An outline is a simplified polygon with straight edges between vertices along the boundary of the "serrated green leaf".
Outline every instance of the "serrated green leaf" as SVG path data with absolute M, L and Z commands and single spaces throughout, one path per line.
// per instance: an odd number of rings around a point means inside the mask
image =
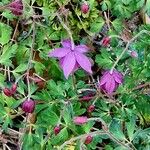
M 11 38 L 12 28 L 6 24 L 5 24 L 1 22 L 0 25 L 0 43 L 3 45 L 7 44 Z
M 103 19 L 101 18 L 99 18 L 96 20 L 92 23 L 91 22 L 90 31 L 96 33 L 94 32 L 99 32 L 104 24 L 105 23 Z
M 14 73 L 18 73 L 23 72 L 27 69 L 27 64 L 20 64 L 18 67 L 13 70 Z
M 121 131 L 121 126 L 120 122 L 114 119 L 113 119 L 110 125 L 110 128 L 109 129 L 112 134 L 118 139 L 121 140 L 125 140 L 125 134 L 124 136 L 122 129 Z
M 67 140 L 68 136 L 68 133 L 67 128 L 63 128 L 59 133 L 60 134 L 56 134 L 58 135 L 56 136 L 52 139 L 51 140 L 53 145 L 58 145 L 60 143 L 65 142 L 63 141 Z
M 135 127 L 135 119 L 132 117 L 131 117 L 129 122 L 126 123 L 127 130 L 128 136 L 131 142 L 133 139 L 133 138 Z
M 107 68 L 111 68 L 113 64 L 113 62 L 111 58 L 111 55 L 106 51 L 102 51 L 102 54 L 100 54 L 96 55 L 96 57 L 95 61 L 100 67 Z
M 9 45 L 5 45 L 3 49 L 2 55 L 0 57 L 0 63 L 4 65 L 8 66 L 12 65 L 11 62 L 10 58 L 13 57 L 16 52 L 17 46 L 18 48 L 17 44 L 15 44 L 11 46 Z

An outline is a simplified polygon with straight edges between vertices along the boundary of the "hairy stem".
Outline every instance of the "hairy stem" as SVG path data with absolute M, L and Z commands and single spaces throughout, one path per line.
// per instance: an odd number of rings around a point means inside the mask
M 56 15 L 58 18 L 61 24 L 66 31 L 67 31 L 70 38 L 71 42 L 72 49 L 74 49 L 74 43 L 71 31 L 70 30 L 67 26 L 63 21 L 59 14 L 60 13 L 56 13 Z
M 31 95 L 30 88 L 29 76 L 29 72 L 32 64 L 32 60 L 34 48 L 35 40 L 35 34 L 36 36 L 35 29 L 35 23 L 33 19 L 33 26 L 31 27 L 33 27 L 32 31 L 33 29 L 32 43 L 30 51 L 31 49 L 30 54 L 30 56 L 28 62 L 27 76 L 27 80 L 28 90 L 28 100 L 29 100 Z

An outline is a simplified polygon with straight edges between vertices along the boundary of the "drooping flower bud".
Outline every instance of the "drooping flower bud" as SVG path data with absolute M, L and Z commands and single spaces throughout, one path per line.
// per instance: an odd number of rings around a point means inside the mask
M 97 94 L 95 93 L 97 92 L 88 90 L 83 92 L 82 91 L 82 96 L 80 97 L 80 101 L 84 102 L 82 101 L 86 102 L 89 102 L 92 98 L 93 100 L 93 97 Z
M 61 130 L 60 126 L 58 125 L 54 127 L 54 134 L 57 135 Z
M 87 121 L 88 118 L 85 116 L 77 116 L 76 118 L 75 116 L 73 120 L 76 125 L 81 125 L 87 123 L 88 119 Z
M 116 70 L 115 69 L 112 73 L 108 70 L 104 72 L 100 80 L 99 84 L 99 88 L 105 92 L 110 95 L 117 89 L 119 85 L 123 83 L 123 77 L 122 73 L 121 73 Z
M 3 92 L 6 96 L 11 97 L 12 95 L 12 94 L 9 88 L 5 88 L 4 87 Z
M 13 84 L 10 90 L 13 95 L 16 91 L 17 89 L 17 84 Z
M 102 40 L 102 46 L 107 47 L 110 43 L 110 37 L 104 37 Z
M 32 113 L 34 111 L 35 107 L 35 101 L 31 99 L 27 100 L 29 99 L 25 100 L 22 104 L 22 110 L 27 113 Z
M 19 16 L 23 14 L 23 5 L 22 0 L 16 0 L 12 2 L 8 5 L 8 8 L 14 15 Z
M 81 4 L 81 11 L 83 14 L 87 14 L 89 10 L 89 6 L 87 2 L 85 2 Z
M 87 110 L 87 112 L 91 113 L 92 112 L 95 110 L 95 105 L 90 105 Z
M 135 51 L 131 51 L 130 54 L 131 57 L 136 58 L 138 57 L 138 53 Z
M 93 137 L 89 135 L 90 136 L 87 136 L 84 143 L 86 144 L 90 144 L 92 142 L 93 138 Z

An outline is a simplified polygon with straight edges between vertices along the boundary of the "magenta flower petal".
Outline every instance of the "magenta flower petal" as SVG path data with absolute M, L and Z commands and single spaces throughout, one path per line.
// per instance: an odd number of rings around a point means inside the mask
M 77 125 L 81 125 L 87 123 L 88 122 L 88 118 L 85 116 L 78 116 L 73 118 L 73 122 Z
M 105 89 L 107 89 L 107 93 L 110 94 L 115 90 L 116 84 L 113 78 L 112 78 L 109 80 L 110 81 L 105 84 Z
M 8 6 L 9 10 L 11 10 L 11 11 L 14 15 L 19 16 L 23 14 L 23 5 L 22 0 L 14 0 L 16 1 L 12 1 Z
M 73 71 L 75 67 L 76 62 L 75 57 L 73 52 L 71 52 L 67 54 L 64 58 L 62 66 L 64 74 L 64 75 L 66 78 L 67 80 L 68 78 L 68 77 Z M 69 66 L 68 64 L 69 62 Z
M 105 72 L 103 76 L 101 78 L 100 82 L 100 86 L 106 83 L 108 80 L 109 73 L 107 72 Z
M 91 67 L 92 65 L 89 59 L 87 58 L 89 57 L 87 57 L 81 53 L 77 52 L 75 52 L 75 54 L 76 60 L 81 67 L 82 68 L 86 71 L 90 73 L 92 73 Z
M 75 46 L 75 51 L 77 51 L 81 53 L 85 53 L 89 51 L 89 47 L 88 47 L 85 45 L 77 45 L 79 46 Z
M 106 93 L 111 94 L 116 90 L 121 83 L 123 83 L 123 77 L 122 73 L 121 73 L 116 70 L 115 70 L 111 73 L 110 74 L 110 70 L 106 70 L 108 71 L 103 72 L 103 74 L 100 80 L 99 84 L 99 88 L 106 92 Z
M 64 48 L 55 48 L 53 51 L 49 52 L 49 57 L 56 57 L 60 58 L 63 57 L 70 52 L 70 49 Z
M 61 43 L 63 47 L 64 48 L 55 48 L 54 51 L 53 51 L 49 53 L 49 57 L 57 57 L 59 60 L 60 66 L 62 69 L 66 78 L 68 78 L 69 75 L 74 72 L 80 67 L 86 71 L 90 73 L 92 73 L 91 66 L 92 68 L 93 61 L 89 58 L 82 53 L 84 53 L 88 52 L 89 48 L 85 45 L 78 45 L 73 48 L 72 49 L 72 45 L 71 40 L 67 39 L 65 41 L 64 39 Z
M 114 71 L 113 74 L 113 76 L 116 82 L 120 84 L 123 82 L 123 76 L 120 72 L 116 71 Z
M 62 70 L 63 68 L 63 62 L 65 57 L 63 57 L 59 59 L 59 64 Z
M 70 39 L 66 39 L 61 42 L 61 43 L 64 48 L 71 48 L 71 40 Z
M 63 62 L 65 57 L 63 57 L 59 60 L 59 64 L 61 68 L 62 70 L 63 68 Z M 80 67 L 78 63 L 76 61 L 76 63 L 72 72 L 73 74 L 77 69 L 78 71 L 79 66 Z

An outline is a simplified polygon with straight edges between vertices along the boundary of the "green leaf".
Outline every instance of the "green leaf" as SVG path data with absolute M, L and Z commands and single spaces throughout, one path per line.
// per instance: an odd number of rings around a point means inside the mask
M 104 0 L 102 3 L 102 10 L 105 11 L 108 9 L 110 9 L 111 5 L 110 1 L 108 0 Z
M 115 30 L 119 32 L 122 31 L 123 27 L 122 25 L 122 21 L 119 19 L 115 19 L 112 23 L 113 26 Z
M 15 44 L 11 46 L 9 45 L 5 45 L 3 49 L 2 55 L 0 57 L 0 63 L 4 65 L 8 66 L 12 65 L 12 60 L 11 62 L 10 58 L 13 57 L 16 52 L 17 46 L 17 44 Z
M 50 95 L 51 94 L 56 97 L 59 97 L 62 96 L 60 97 L 64 96 L 64 90 L 62 89 L 60 84 L 56 84 L 53 80 L 51 80 L 47 82 L 47 86 L 50 91 Z
M 118 146 L 113 150 L 127 150 L 129 149 L 123 146 Z
M 135 118 L 131 117 L 129 122 L 126 123 L 127 131 L 128 136 L 131 142 L 133 139 L 133 138 L 135 127 Z
M 111 58 L 111 55 L 105 50 L 103 50 L 101 54 L 96 55 L 96 59 L 95 62 L 98 63 L 99 66 L 105 68 L 111 68 L 113 64 L 113 62 Z
M 0 85 L 2 88 L 3 83 L 4 85 L 5 76 L 4 75 L 0 73 Z
M 12 121 L 10 116 L 9 115 L 5 115 L 4 122 L 3 126 L 2 124 L 2 129 L 7 130 L 8 128 L 8 126 L 12 126 Z
M 27 68 L 27 64 L 20 64 L 17 68 L 13 70 L 13 73 L 17 73 L 24 72 Z
M 67 128 L 63 128 L 59 133 L 60 134 L 56 134 L 58 135 L 56 136 L 52 139 L 51 140 L 53 145 L 57 145 L 61 143 L 62 143 L 68 139 L 68 133 Z
M 2 17 L 3 16 L 12 21 L 14 19 L 14 15 L 9 11 L 6 10 L 6 11 L 2 13 Z
M 123 133 L 123 131 L 122 131 L 120 122 L 114 119 L 113 119 L 110 125 L 110 129 L 109 129 L 112 134 L 118 139 L 123 140 L 125 140 L 125 135 Z
M 73 110 L 71 104 L 68 105 L 68 106 L 64 108 L 63 115 L 64 120 L 66 124 L 70 124 L 72 120 L 73 112 Z
M 33 61 L 34 65 L 34 70 L 35 68 L 36 73 L 40 75 L 44 73 L 43 72 L 46 68 L 45 67 L 42 63 L 37 61 Z
M 0 42 L 3 46 L 4 45 L 7 43 L 8 43 L 11 38 L 12 28 L 6 24 L 5 24 L 1 22 L 0 25 Z
M 55 112 L 53 112 L 51 107 L 47 107 L 49 108 L 45 108 L 43 111 L 39 112 L 38 121 L 38 123 L 44 125 L 42 126 L 46 126 L 53 125 L 54 126 L 58 123 L 59 119 L 59 118 Z
M 91 22 L 90 31 L 93 32 L 99 32 L 103 26 L 105 22 L 104 21 L 102 18 L 99 18 L 96 20 L 92 23 Z
M 25 150 L 32 149 L 34 143 L 33 139 L 33 135 L 30 133 L 28 134 L 24 134 L 23 139 L 23 149 Z

